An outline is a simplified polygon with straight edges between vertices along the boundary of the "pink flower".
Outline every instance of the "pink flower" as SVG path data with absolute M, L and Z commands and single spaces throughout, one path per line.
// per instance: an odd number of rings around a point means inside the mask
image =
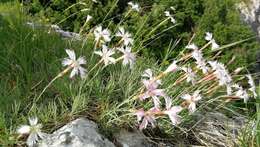
M 150 123 L 152 127 L 155 127 L 156 119 L 155 115 L 156 113 L 160 113 L 161 111 L 159 109 L 155 108 L 152 108 L 146 112 L 142 109 L 137 110 L 135 113 L 136 116 L 137 114 L 137 121 L 140 122 L 141 120 L 141 123 L 139 127 L 140 130 L 142 130 L 146 128 L 147 128 L 148 124 Z
M 187 46 L 186 47 L 186 48 L 191 49 L 193 50 L 192 55 L 192 56 L 196 61 L 197 67 L 202 70 L 204 74 L 207 73 L 209 69 L 208 68 L 206 64 L 206 62 L 204 58 L 203 59 L 203 55 L 201 51 L 202 50 L 199 50 L 197 46 L 193 43 L 194 44 L 191 44 Z
M 136 60 L 136 58 L 134 54 L 134 53 L 131 52 L 131 48 L 129 47 L 123 47 L 118 50 L 124 54 L 123 57 L 123 64 L 125 67 L 128 63 L 130 66 L 130 68 L 132 68 Z
M 152 98 L 155 108 L 159 108 L 161 103 L 159 99 L 160 96 L 165 97 L 166 97 L 166 95 L 164 91 L 164 89 L 157 89 L 158 85 L 159 84 L 155 82 L 150 80 L 143 80 L 143 83 L 146 89 L 146 93 L 145 91 L 142 95 L 141 94 L 139 98 L 142 100 L 144 100 L 150 97 L 152 97 Z
M 151 69 L 147 69 L 144 71 L 144 75 L 143 73 L 142 77 L 147 78 L 148 78 L 150 82 L 154 84 L 154 86 L 159 87 L 157 86 L 161 85 L 161 80 L 158 80 L 154 77 Z
M 184 109 L 180 106 L 174 106 L 169 109 L 165 111 L 164 110 L 164 114 L 167 114 L 169 117 L 173 125 L 178 125 L 181 121 L 181 117 L 177 114 L 179 113 Z
M 139 96 L 140 100 L 144 100 L 150 97 L 152 98 L 154 105 L 155 108 L 159 108 L 161 103 L 159 97 L 161 96 L 165 98 L 167 97 L 167 96 L 164 91 L 164 89 L 157 89 L 160 84 L 161 86 L 161 82 L 160 80 L 156 80 L 156 79 L 157 78 L 153 77 L 153 73 L 152 73 L 151 69 L 147 69 L 142 76 L 147 78 L 149 79 L 143 79 L 142 81 L 145 87 L 146 91 L 142 94 Z

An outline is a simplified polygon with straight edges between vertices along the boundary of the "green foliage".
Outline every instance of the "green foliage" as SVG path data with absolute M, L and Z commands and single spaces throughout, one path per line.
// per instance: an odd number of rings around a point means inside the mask
M 180 39 L 181 39 L 178 45 L 178 49 L 173 52 L 170 57 L 176 57 L 179 51 L 185 47 L 193 34 L 193 32 L 196 36 L 194 42 L 200 45 L 205 44 L 204 36 L 207 31 L 212 32 L 216 41 L 221 45 L 224 45 L 251 37 L 255 35 L 247 25 L 242 23 L 238 12 L 235 5 L 236 0 L 176 0 L 172 1 L 166 0 L 158 0 L 140 1 L 143 13 L 125 17 L 128 12 L 123 12 L 127 9 L 127 1 L 123 0 L 115 1 L 117 0 L 100 1 L 97 3 L 93 3 L 92 0 L 85 0 L 65 1 L 61 0 L 49 1 L 45 3 L 41 3 L 37 0 L 33 0 L 33 2 L 27 5 L 30 13 L 39 17 L 43 21 L 60 25 L 67 30 L 78 32 L 85 21 L 87 14 L 93 16 L 93 20 L 88 28 L 92 28 L 90 26 L 101 24 L 105 26 L 109 26 L 110 29 L 114 30 L 116 26 L 112 24 L 118 24 L 122 18 L 126 18 L 122 25 L 124 25 L 129 30 L 134 33 L 137 39 L 144 36 L 149 33 L 151 26 L 156 26 L 164 17 L 164 11 L 168 10 L 173 14 L 179 24 L 171 29 L 167 29 L 172 26 L 172 22 L 163 23 L 151 36 L 147 36 L 149 39 L 144 42 L 136 42 L 146 47 L 142 50 L 143 54 L 156 57 L 162 60 L 166 55 L 166 51 L 169 46 L 169 39 L 174 41 Z M 260 45 L 253 39 L 253 40 L 247 42 L 236 46 L 232 51 L 228 50 L 223 52 L 224 56 L 220 59 L 226 63 L 230 60 L 235 53 L 239 52 L 236 56 L 235 65 L 246 66 L 256 60 L 256 52 Z M 144 33 L 142 34 L 137 34 L 141 29 Z M 170 6 L 174 6 L 175 10 L 170 9 Z M 90 9 L 85 11 L 80 11 L 86 8 Z M 108 23 L 112 21 L 115 23 Z M 166 31 L 162 34 L 160 33 Z

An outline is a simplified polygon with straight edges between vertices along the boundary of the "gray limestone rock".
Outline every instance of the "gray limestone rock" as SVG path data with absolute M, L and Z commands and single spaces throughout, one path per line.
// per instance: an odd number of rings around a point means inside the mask
M 115 137 L 119 146 L 124 147 L 154 147 L 154 144 L 150 142 L 149 141 L 145 135 L 138 131 L 131 132 L 124 130 L 120 131 L 117 135 L 116 133 Z
M 223 114 L 218 112 L 212 112 L 205 115 L 198 115 L 199 122 L 198 124 L 193 131 L 197 141 L 201 143 L 202 145 L 211 146 L 227 147 L 234 146 L 238 146 L 238 140 L 239 133 L 248 120 L 243 117 L 236 117 L 230 118 Z
M 54 132 L 47 137 L 38 144 L 39 147 L 115 147 L 114 144 L 107 139 L 105 138 L 97 132 L 97 125 L 93 122 L 84 118 L 80 118 L 78 119 L 73 121 Z
M 258 32 L 258 28 L 260 27 L 260 0 L 250 0 L 246 2 L 241 2 L 238 4 L 238 8 L 241 14 L 243 20 L 249 24 L 252 28 L 259 36 L 260 39 L 260 32 Z

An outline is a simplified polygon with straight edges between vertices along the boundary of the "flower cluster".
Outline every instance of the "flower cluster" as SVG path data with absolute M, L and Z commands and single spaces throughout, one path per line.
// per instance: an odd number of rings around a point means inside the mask
M 153 103 L 153 107 L 147 111 L 143 111 L 145 110 L 143 108 L 136 111 L 135 114 L 136 115 L 138 119 L 136 120 L 141 121 L 142 121 L 139 127 L 139 129 L 145 129 L 148 125 L 150 122 L 151 126 L 155 126 L 155 121 L 156 123 L 157 116 L 168 115 L 173 125 L 177 125 L 181 122 L 181 118 L 178 114 L 187 106 L 190 112 L 191 113 L 195 112 L 196 108 L 196 102 L 200 100 L 201 98 L 199 91 L 195 91 L 195 92 L 192 96 L 188 94 L 183 95 L 182 97 L 185 101 L 185 105 L 184 107 L 180 106 L 172 106 L 172 98 L 169 97 L 166 93 L 164 89 L 158 89 L 158 86 L 162 85 L 162 83 L 160 79 L 161 78 L 169 73 L 173 73 L 179 71 L 177 70 L 182 69 L 186 72 L 187 76 L 187 82 L 191 81 L 195 77 L 195 73 L 192 72 L 190 68 L 182 67 L 177 66 L 177 61 L 172 61 L 174 62 L 170 65 L 168 67 L 165 71 L 158 76 L 154 77 L 151 69 L 147 69 L 142 76 L 143 78 L 142 82 L 145 88 L 145 91 L 141 94 L 139 95 L 139 99 L 142 101 L 148 98 L 152 98 Z M 161 107 L 162 102 L 160 101 L 160 97 L 164 98 L 165 107 L 163 110 Z
M 163 85 L 162 78 L 171 73 L 176 73 L 178 70 L 182 73 L 179 79 L 173 84 L 174 86 L 178 83 L 180 83 L 186 79 L 186 81 L 197 87 L 197 85 L 203 82 L 205 83 L 209 82 L 214 83 L 218 83 L 218 86 L 211 87 L 203 93 L 204 97 L 208 96 L 207 94 L 215 88 L 221 87 L 225 86 L 227 90 L 226 98 L 244 99 L 245 104 L 250 97 L 249 90 L 255 98 L 256 97 L 255 86 L 253 79 L 251 75 L 246 75 L 250 87 L 247 91 L 239 85 L 235 83 L 225 66 L 225 65 L 217 61 L 208 61 L 203 57 L 202 50 L 204 48 L 211 44 L 213 49 L 219 48 L 215 41 L 212 37 L 212 33 L 207 33 L 205 39 L 211 41 L 201 49 L 193 43 L 186 46 L 187 49 L 191 49 L 192 51 L 190 55 L 195 61 L 195 66 L 189 65 L 188 67 L 184 62 L 184 66 L 177 65 L 178 61 L 173 61 L 166 70 L 157 76 L 154 76 L 151 69 L 147 69 L 142 76 L 143 89 L 138 96 L 139 100 L 143 101 L 149 98 L 151 98 L 153 105 L 149 110 L 145 111 L 145 107 L 135 111 L 134 113 L 137 117 L 137 121 L 141 122 L 139 128 L 141 130 L 146 128 L 149 124 L 154 128 L 156 124 L 156 120 L 162 116 L 167 115 L 171 121 L 172 125 L 177 125 L 181 122 L 181 118 L 180 113 L 186 108 L 190 114 L 194 113 L 197 109 L 197 103 L 201 100 L 203 100 L 201 93 L 205 91 L 202 89 L 198 89 L 193 92 L 193 94 L 183 94 L 180 98 L 184 100 L 183 102 L 178 105 L 173 106 L 173 98 L 166 94 L 166 90 L 158 87 Z M 160 101 L 163 97 L 164 102 Z M 197 81 L 198 78 L 201 78 L 201 80 Z
M 117 61 L 122 60 L 123 60 L 122 64 L 125 66 L 129 64 L 130 66 L 130 68 L 132 68 L 134 64 L 136 59 L 135 54 L 131 52 L 131 45 L 133 45 L 134 40 L 132 39 L 132 35 L 128 32 L 122 27 L 119 27 L 119 29 L 115 36 L 116 37 L 120 38 L 120 40 L 117 45 L 113 46 L 115 47 L 110 48 L 106 45 L 104 43 L 108 43 L 110 42 L 112 38 L 110 36 L 109 30 L 107 29 L 102 30 L 102 27 L 99 27 L 94 30 L 95 38 L 95 40 L 98 46 L 99 43 L 103 43 L 102 47 L 103 48 L 99 51 L 95 51 L 94 53 L 100 56 L 101 56 L 101 58 L 100 62 L 104 62 L 105 66 L 109 65 L 110 64 L 115 64 Z M 117 58 L 111 57 L 117 52 L 115 51 L 120 51 L 118 52 L 123 53 L 123 55 L 116 59 Z

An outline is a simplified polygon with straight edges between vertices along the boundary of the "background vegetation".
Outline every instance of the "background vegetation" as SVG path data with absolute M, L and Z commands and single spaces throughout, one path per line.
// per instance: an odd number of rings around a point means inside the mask
M 221 45 L 251 37 L 255 35 L 249 27 L 249 26 L 242 22 L 236 6 L 237 0 L 175 0 L 171 1 L 167 0 L 148 0 L 139 2 L 142 8 L 142 12 L 141 15 L 136 15 L 126 18 L 122 25 L 131 24 L 126 26 L 131 32 L 137 32 L 141 25 L 143 29 L 150 28 L 155 24 L 159 24 L 161 19 L 158 18 L 164 18 L 164 11 L 168 9 L 173 14 L 178 23 L 177 27 L 166 29 L 172 26 L 172 22 L 165 23 L 154 33 L 158 36 L 152 36 L 157 41 L 152 41 L 148 40 L 143 43 L 146 48 L 142 50 L 145 55 L 153 56 L 159 59 L 164 58 L 169 44 L 168 40 L 171 39 L 175 41 L 180 39 L 177 50 L 182 50 L 194 33 L 197 36 L 195 41 L 198 45 L 202 45 L 205 43 L 204 36 L 207 31 L 212 32 L 217 42 Z M 35 16 L 44 22 L 59 25 L 66 30 L 77 32 L 85 21 L 87 14 L 93 16 L 94 20 L 89 27 L 102 23 L 109 23 L 113 19 L 114 24 L 118 24 L 122 18 L 126 15 L 127 4 L 128 0 L 101 0 L 95 3 L 91 0 L 80 0 L 68 1 L 64 0 L 46 1 L 33 0 L 26 3 L 29 9 L 28 13 Z M 252 40 L 239 45 L 234 50 L 228 50 L 223 52 L 222 61 L 225 62 L 232 58 L 232 56 L 236 56 L 235 65 L 243 66 L 247 66 L 256 60 L 256 52 L 260 47 L 256 40 Z M 66 9 L 77 2 L 84 2 L 84 5 L 78 4 L 70 9 Z M 92 11 L 79 11 L 84 9 L 88 8 Z M 175 57 L 177 54 L 172 53 L 170 57 Z M 159 34 L 163 31 L 167 31 L 162 34 Z M 174 10 L 169 8 L 174 6 Z M 111 13 L 110 8 L 114 8 Z M 109 21 L 102 22 L 106 19 Z M 114 5 L 117 1 L 118 5 Z

